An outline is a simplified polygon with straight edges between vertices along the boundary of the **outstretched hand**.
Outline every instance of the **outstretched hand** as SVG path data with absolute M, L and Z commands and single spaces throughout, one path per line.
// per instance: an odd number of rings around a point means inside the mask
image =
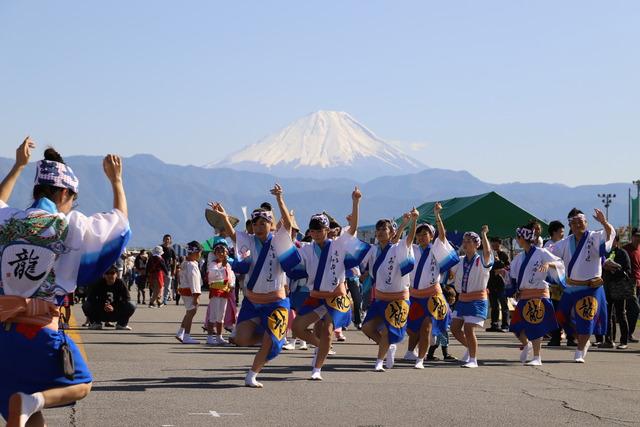
M 16 166 L 22 167 L 28 165 L 33 150 L 36 146 L 35 142 L 28 136 L 25 139 L 16 150 Z
M 122 162 L 121 158 L 117 155 L 113 154 L 108 154 L 103 160 L 103 167 L 105 174 L 111 183 L 121 181 L 122 177 Z
M 434 205 L 434 212 L 436 215 L 439 214 L 442 210 L 442 206 L 440 202 L 436 202 Z
M 352 193 L 352 200 L 357 201 L 361 200 L 362 194 L 358 186 L 357 185 Z
M 595 213 L 593 217 L 601 224 L 605 224 L 607 221 L 607 219 L 605 215 L 601 210 L 596 208 L 594 211 Z
M 281 184 L 276 183 L 272 189 L 269 192 L 277 198 L 282 197 L 283 193 L 283 188 L 279 185 Z
M 212 211 L 221 215 L 226 216 L 226 212 L 223 206 L 218 202 L 209 202 L 208 205 L 211 209 Z

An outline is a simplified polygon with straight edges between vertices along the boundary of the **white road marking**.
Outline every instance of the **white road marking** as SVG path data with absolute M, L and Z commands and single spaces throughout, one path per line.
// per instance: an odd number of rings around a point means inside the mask
M 238 413 L 220 413 L 216 411 L 212 410 L 208 411 L 210 412 L 204 413 L 189 413 L 188 415 L 210 416 L 213 417 L 218 418 L 224 416 L 241 416 L 244 414 Z

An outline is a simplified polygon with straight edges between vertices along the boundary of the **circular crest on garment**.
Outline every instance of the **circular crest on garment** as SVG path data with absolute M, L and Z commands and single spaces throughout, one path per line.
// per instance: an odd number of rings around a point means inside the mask
M 531 324 L 539 324 L 543 321 L 546 310 L 542 300 L 538 298 L 532 298 L 527 301 L 524 305 L 522 309 L 522 316 L 525 321 Z
M 326 301 L 329 306 L 334 309 L 340 312 L 344 313 L 348 312 L 351 308 L 351 302 L 348 296 L 338 296 L 336 297 L 328 298 Z
M 575 307 L 575 311 L 578 316 L 584 320 L 588 321 L 592 321 L 595 317 L 598 310 L 598 302 L 596 298 L 592 296 L 586 296 L 577 301 Z
M 429 298 L 428 303 L 428 309 L 432 316 L 437 320 L 444 320 L 446 316 L 448 310 L 446 302 L 442 294 L 437 294 Z
M 403 300 L 397 300 L 389 303 L 385 310 L 385 317 L 388 323 L 392 326 L 396 328 L 400 328 L 404 327 L 407 321 L 409 309 L 409 306 L 407 302 Z
M 281 340 L 285 337 L 287 328 L 288 320 L 288 310 L 283 307 L 277 307 L 268 317 L 268 325 L 269 329 L 278 340 Z

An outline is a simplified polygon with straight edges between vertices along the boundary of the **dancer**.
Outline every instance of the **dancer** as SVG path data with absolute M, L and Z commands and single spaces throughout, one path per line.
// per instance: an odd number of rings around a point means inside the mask
M 608 223 L 607 219 L 602 211 L 596 208 L 594 218 L 603 226 L 603 230 L 595 231 L 588 230 L 588 223 L 586 215 L 575 207 L 568 213 L 568 219 L 572 234 L 554 245 L 551 252 L 562 259 L 566 265 L 567 287 L 562 294 L 557 315 L 558 320 L 568 334 L 577 334 L 578 342 L 578 347 L 574 355 L 574 362 L 579 363 L 584 363 L 590 344 L 589 339 L 592 334 L 605 335 L 607 328 L 607 305 L 603 286 L 601 257 L 606 256 L 611 251 L 616 232 L 612 225 Z
M 27 137 L 17 150 L 15 164 L 0 185 L 0 261 L 2 273 L 0 292 L 0 412 L 10 427 L 45 424 L 42 409 L 70 405 L 87 396 L 91 388 L 92 376 L 76 344 L 58 328 L 60 313 L 59 307 L 66 294 L 73 292 L 77 284 L 88 284 L 98 279 L 120 256 L 130 236 L 127 214 L 127 204 L 122 181 L 122 161 L 117 155 L 107 155 L 103 161 L 103 170 L 112 187 L 114 210 L 88 217 L 74 210 L 74 203 L 78 196 L 79 181 L 73 171 L 52 147 L 45 151 L 44 160 L 37 162 L 32 205 L 25 210 L 10 208 L 7 204 L 19 175 L 28 164 L 35 143 Z
M 374 300 L 369 308 L 362 327 L 363 333 L 378 344 L 378 352 L 374 370 L 378 372 L 384 372 L 383 362 L 386 357 L 385 365 L 388 370 L 393 367 L 395 359 L 396 344 L 402 341 L 405 335 L 410 302 L 409 297 L 410 278 L 408 274 L 414 268 L 415 262 L 412 244 L 416 231 L 416 221 L 419 215 L 418 211 L 414 207 L 411 212 L 404 214 L 401 226 L 398 230 L 394 221 L 387 219 L 381 219 L 376 224 L 376 236 L 378 243 L 371 248 L 365 259 L 364 264 L 368 265 L 370 275 L 374 283 Z M 411 223 L 408 234 L 403 240 L 399 241 L 404 228 Z
M 459 295 L 452 317 L 451 332 L 460 343 L 468 349 L 462 359 L 464 368 L 477 368 L 477 352 L 478 344 L 474 329 L 483 326 L 488 314 L 487 286 L 494 259 L 487 236 L 489 230 L 488 225 L 483 225 L 480 237 L 476 232 L 466 232 L 463 237 L 462 249 L 465 255 L 451 271 L 455 278 L 455 288 Z M 477 252 L 482 247 L 481 255 Z
M 348 231 L 333 240 L 328 238 L 330 223 L 329 218 L 324 214 L 312 215 L 309 225 L 310 234 L 313 240 L 311 244 L 304 245 L 298 250 L 302 259 L 301 265 L 293 270 L 292 278 L 307 277 L 307 283 L 310 290 L 310 295 L 303 304 L 293 324 L 294 335 L 317 347 L 313 356 L 311 380 L 322 380 L 321 369 L 330 350 L 334 329 L 348 326 L 352 320 L 351 304 L 347 295 L 346 278 L 346 270 L 358 266 L 369 250 L 370 246 L 354 237 L 357 229 L 361 194 L 357 186 L 352 195 L 352 209 L 351 220 Z M 306 329 L 313 323 L 320 337 L 313 332 Z
M 275 233 L 271 233 L 273 218 L 272 212 L 259 207 L 251 213 L 254 235 L 239 231 L 235 231 L 223 206 L 219 203 L 210 203 L 211 208 L 225 221 L 225 226 L 231 239 L 236 243 L 237 254 L 240 258 L 234 265 L 235 273 L 246 274 L 245 297 L 243 301 L 236 326 L 235 343 L 241 346 L 250 346 L 261 342 L 261 347 L 255 357 L 251 368 L 245 378 L 245 386 L 262 389 L 263 385 L 256 379 L 266 362 L 276 357 L 284 346 L 290 303 L 285 291 L 286 272 L 291 270 L 302 261 L 290 237 L 291 220 L 284 201 L 282 187 L 276 184 L 270 193 L 276 197 L 282 217 L 279 228 Z
M 235 276 L 230 262 L 227 242 L 223 239 L 219 239 L 214 244 L 212 252 L 209 257 L 207 272 L 209 287 L 209 299 L 207 331 L 208 333 L 207 344 L 216 346 L 229 344 L 222 336 L 222 330 L 229 297 L 235 285 Z
M 507 288 L 506 293 L 509 297 L 516 295 L 519 300 L 514 314 L 511 320 L 510 331 L 514 333 L 523 346 L 520 356 L 520 362 L 530 366 L 539 366 L 543 364 L 540 353 L 542 337 L 558 328 L 552 301 L 550 300 L 549 284 L 565 287 L 565 280 L 564 265 L 561 259 L 553 255 L 546 249 L 537 247 L 537 237 L 533 226 L 529 224 L 516 229 L 517 242 L 523 251 L 513 259 L 510 272 L 510 284 Z M 532 351 L 534 358 L 527 362 Z
M 434 214 L 438 230 L 438 237 L 434 242 L 435 228 L 430 223 L 423 223 L 417 226 L 416 232 L 417 244 L 412 245 L 417 260 L 417 264 L 410 274 L 411 282 L 410 295 L 411 307 L 409 313 L 407 327 L 409 335 L 409 350 L 407 354 L 413 355 L 413 350 L 418 344 L 418 353 L 414 367 L 419 370 L 424 368 L 424 359 L 430 346 L 431 335 L 439 335 L 447 332 L 451 319 L 451 315 L 449 306 L 443 295 L 442 289 L 440 285 L 441 275 L 459 262 L 459 257 L 446 238 L 446 231 L 440 215 L 443 207 L 438 202 L 434 206 Z

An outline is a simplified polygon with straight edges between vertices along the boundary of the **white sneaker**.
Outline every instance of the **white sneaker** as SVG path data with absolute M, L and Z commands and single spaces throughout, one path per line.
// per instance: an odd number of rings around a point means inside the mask
M 295 342 L 289 341 L 284 345 L 283 345 L 282 349 L 285 350 L 295 350 Z
M 214 346 L 218 345 L 218 341 L 216 336 L 211 336 L 211 335 L 207 337 L 207 341 L 206 344 L 209 345 Z
M 217 337 L 218 345 L 223 346 L 224 346 L 230 343 L 229 342 L 221 336 L 219 336 Z
M 406 361 L 416 361 L 418 356 L 417 351 L 415 348 L 413 351 L 409 351 L 409 349 L 405 354 L 403 358 Z
M 520 355 L 520 362 L 524 364 L 524 362 L 525 364 L 533 351 L 532 342 L 528 341 L 526 346 L 521 350 Z
M 183 344 L 199 344 L 199 341 L 193 338 L 188 334 L 185 334 L 182 341 Z
M 585 363 L 584 356 L 583 352 L 579 350 L 576 350 L 574 357 L 575 364 L 576 363 Z
M 539 357 L 533 357 L 535 358 L 525 364 L 527 366 L 541 366 L 542 364 L 541 358 Z
M 466 350 L 461 359 L 461 362 L 465 363 L 469 362 L 470 358 L 469 352 L 470 351 Z
M 424 369 L 423 359 L 417 359 L 414 366 L 415 369 Z
M 336 352 L 333 347 L 332 345 L 329 350 L 328 355 L 335 355 L 336 353 Z
M 301 350 L 308 350 L 308 346 L 306 342 L 301 340 L 301 344 L 299 348 Z
M 397 348 L 396 344 L 391 344 L 387 352 L 385 363 L 385 368 L 389 369 L 393 368 L 395 361 L 395 355 Z
M 376 372 L 384 372 L 385 370 L 383 366 L 383 360 L 377 360 L 375 365 L 374 370 Z

